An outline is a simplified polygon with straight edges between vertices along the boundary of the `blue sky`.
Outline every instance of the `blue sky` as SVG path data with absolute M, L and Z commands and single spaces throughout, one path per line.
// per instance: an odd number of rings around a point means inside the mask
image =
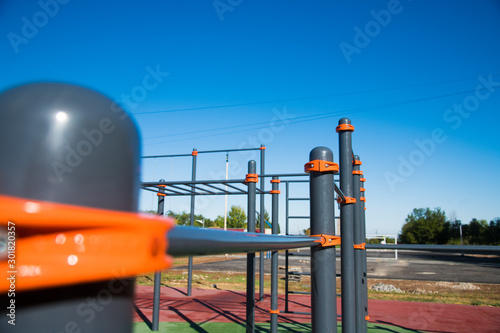
M 448 215 L 467 223 L 473 218 L 490 220 L 500 215 L 498 204 L 500 141 L 497 131 L 500 121 L 500 2 L 493 0 L 471 1 L 267 1 L 224 0 L 216 1 L 143 1 L 139 2 L 62 0 L 0 2 L 0 91 L 28 82 L 53 81 L 73 83 L 94 89 L 119 102 L 134 115 L 143 137 L 144 155 L 188 153 L 195 147 L 200 150 L 222 149 L 266 145 L 267 173 L 300 173 L 311 149 L 320 145 L 329 147 L 338 155 L 338 138 L 334 128 L 341 117 L 350 117 L 356 129 L 352 137 L 355 153 L 361 156 L 367 183 L 367 233 L 397 233 L 414 207 L 441 207 Z M 182 180 L 190 178 L 190 158 L 149 161 L 143 164 L 143 180 L 169 179 Z M 225 155 L 200 155 L 197 178 L 204 179 L 224 177 Z M 223 213 L 223 198 L 200 198 L 198 212 L 212 218 Z M 248 158 L 258 158 L 247 153 L 230 154 L 231 178 L 243 178 Z M 171 198 L 166 208 L 178 211 L 190 207 L 185 199 Z M 141 209 L 150 209 L 155 206 L 155 197 L 142 195 Z M 229 204 L 247 205 L 243 197 L 230 197 Z M 302 213 L 308 207 L 297 205 L 293 208 Z M 305 225 L 299 223 L 292 231 L 301 230 Z

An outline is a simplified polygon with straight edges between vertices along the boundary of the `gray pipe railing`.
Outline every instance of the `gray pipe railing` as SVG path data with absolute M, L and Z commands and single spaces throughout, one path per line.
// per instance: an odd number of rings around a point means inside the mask
M 281 250 L 297 248 L 314 246 L 318 245 L 319 237 L 303 236 L 284 236 L 246 232 L 228 231 L 213 229 L 206 229 L 198 227 L 177 226 L 167 234 L 168 242 L 168 248 L 167 253 L 175 257 L 189 256 L 226 254 L 233 253 L 244 253 L 264 251 Z

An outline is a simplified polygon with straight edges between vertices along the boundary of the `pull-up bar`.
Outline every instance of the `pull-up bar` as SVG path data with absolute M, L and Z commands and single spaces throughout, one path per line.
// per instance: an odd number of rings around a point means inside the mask
M 168 233 L 168 254 L 175 257 L 195 255 L 210 255 L 232 253 L 241 253 L 291 249 L 295 248 L 316 246 L 321 243 L 321 237 L 307 236 L 289 236 L 285 237 L 277 235 L 246 232 L 228 231 L 195 227 L 177 226 Z
M 263 146 L 256 148 L 249 148 L 231 149 L 211 150 L 203 151 L 199 151 L 193 148 L 193 152 L 188 154 L 179 154 L 161 155 L 157 155 L 145 156 L 141 157 L 144 159 L 157 158 L 164 158 L 183 157 L 187 157 L 199 154 L 220 153 L 236 152 L 247 151 L 266 150 L 265 149 L 266 148 Z

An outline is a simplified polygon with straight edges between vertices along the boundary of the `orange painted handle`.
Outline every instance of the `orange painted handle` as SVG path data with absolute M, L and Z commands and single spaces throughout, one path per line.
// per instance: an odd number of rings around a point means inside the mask
M 166 255 L 167 245 L 167 232 L 174 226 L 173 219 L 158 216 L 100 209 L 17 198 L 0 195 L 0 226 L 15 231 L 14 247 L 8 255 L 13 259 L 0 262 L 0 292 L 5 292 L 11 288 L 9 277 L 15 277 L 15 287 L 16 291 L 58 286 L 86 282 L 134 276 L 138 274 L 167 268 L 171 266 L 172 259 Z

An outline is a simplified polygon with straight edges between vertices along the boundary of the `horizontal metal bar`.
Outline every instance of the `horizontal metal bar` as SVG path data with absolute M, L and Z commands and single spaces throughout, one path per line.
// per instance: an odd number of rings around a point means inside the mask
M 308 292 L 294 291 L 288 291 L 289 294 L 295 294 L 310 295 L 311 293 L 312 292 Z
M 217 153 L 224 153 L 242 151 L 250 151 L 259 150 L 262 148 L 258 147 L 260 148 L 250 148 L 230 149 L 213 150 L 201 151 L 197 151 L 198 154 Z M 192 156 L 192 153 L 187 154 L 180 154 L 160 155 L 143 156 L 142 159 L 157 158 L 166 158 L 171 157 L 169 158 L 178 157 L 185 157 Z
M 295 219 L 308 219 L 311 217 L 309 216 L 288 216 L 288 218 Z
M 294 174 L 269 174 L 259 175 L 260 178 L 278 177 L 280 178 L 283 177 L 302 177 L 309 176 L 309 174 L 305 173 L 296 173 Z M 281 181 L 284 182 L 284 180 Z
M 196 185 L 201 184 L 199 185 L 208 184 L 237 184 L 235 183 L 243 184 L 245 183 L 245 179 L 235 179 L 231 180 L 207 180 L 185 181 L 168 181 L 158 182 L 160 181 L 152 182 L 142 182 L 142 187 L 148 187 L 162 185 Z
M 173 256 L 186 256 L 207 255 L 233 253 L 252 252 L 276 250 L 289 249 L 314 246 L 318 245 L 319 237 L 305 236 L 285 236 L 243 232 L 228 231 L 195 227 L 176 226 L 167 235 L 169 245 L 167 253 Z
M 288 200 L 293 201 L 300 201 L 305 200 L 303 201 L 307 200 L 310 200 L 310 198 L 288 198 Z
M 311 313 L 309 312 L 292 311 L 291 311 L 284 311 L 281 313 L 296 314 L 311 315 Z
M 494 252 L 500 252 L 500 246 L 471 245 L 439 245 L 417 244 L 366 244 L 366 249 L 379 249 L 410 250 L 435 251 L 458 252 L 487 252 L 485 253 Z

